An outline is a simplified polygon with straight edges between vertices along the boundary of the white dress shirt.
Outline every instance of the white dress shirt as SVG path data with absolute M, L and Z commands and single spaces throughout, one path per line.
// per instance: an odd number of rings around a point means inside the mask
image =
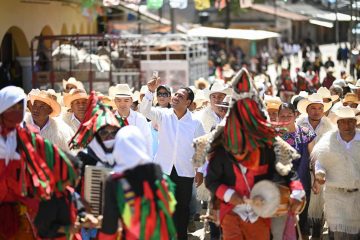
M 146 140 L 147 144 L 147 148 L 149 156 L 152 156 L 152 135 L 150 126 L 148 123 L 146 118 L 141 114 L 130 109 L 130 113 L 128 117 L 127 118 L 129 125 L 137 126 L 140 130 Z M 116 115 L 121 117 L 117 111 L 116 114 Z
M 195 177 L 195 170 L 192 163 L 192 158 L 194 154 L 194 149 L 192 145 L 194 139 L 205 134 L 203 127 L 200 121 L 193 116 L 191 112 L 188 109 L 186 113 L 180 120 L 176 115 L 173 109 L 158 108 L 152 107 L 153 94 L 148 91 L 139 106 L 140 112 L 144 114 L 149 119 L 159 126 L 159 144 L 157 153 L 155 156 L 154 162 L 160 165 L 165 174 L 170 175 L 173 167 L 174 166 L 177 172 L 178 176 L 185 177 Z

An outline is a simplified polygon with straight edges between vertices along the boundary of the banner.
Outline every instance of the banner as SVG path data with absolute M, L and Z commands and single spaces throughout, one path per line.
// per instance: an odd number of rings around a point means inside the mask
M 169 3 L 170 3 L 170 7 L 173 8 L 182 9 L 186 9 L 188 5 L 188 0 L 170 0 Z
M 199 11 L 206 10 L 204 9 L 209 9 L 211 7 L 210 2 L 210 0 L 194 0 L 195 5 L 195 9 Z
M 162 7 L 163 5 L 163 0 L 147 0 L 147 8 L 149 9 L 156 10 Z
M 252 0 L 239 0 L 240 6 L 240 8 L 248 8 L 252 6 Z

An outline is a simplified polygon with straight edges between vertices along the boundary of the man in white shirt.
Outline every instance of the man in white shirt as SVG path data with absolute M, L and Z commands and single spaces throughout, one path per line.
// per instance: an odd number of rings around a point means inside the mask
M 65 107 L 67 107 L 72 111 L 68 112 L 67 112 L 62 115 L 62 118 L 66 124 L 68 124 L 72 129 L 74 133 L 76 133 L 79 127 L 85 116 L 86 109 L 87 105 L 87 101 L 89 97 L 85 91 L 86 90 L 80 89 L 72 89 L 68 94 L 64 93 L 64 103 Z
M 324 211 L 327 222 L 334 240 L 347 239 L 360 239 L 360 159 L 359 151 L 360 149 L 360 132 L 356 130 L 356 126 L 360 119 L 355 116 L 354 110 L 348 107 L 342 107 L 334 111 L 337 117 L 337 123 L 338 129 L 323 136 L 322 140 L 315 145 L 312 154 L 316 162 L 315 167 L 316 181 L 321 184 L 325 183 L 324 194 L 325 207 Z
M 203 125 L 205 132 L 208 133 L 218 124 L 220 123 L 222 119 L 220 111 L 220 109 L 217 105 L 222 103 L 222 102 L 226 95 L 231 95 L 231 88 L 230 88 L 226 85 L 218 81 L 216 81 L 210 88 L 209 90 L 205 90 L 205 94 L 207 95 L 210 100 L 210 106 L 207 107 L 197 112 L 196 112 L 195 116 L 199 118 Z
M 126 125 L 133 125 L 138 127 L 141 131 L 146 140 L 147 144 L 148 155 L 152 155 L 152 138 L 151 129 L 145 117 L 141 114 L 132 110 L 131 108 L 133 101 L 133 94 L 131 90 L 127 84 L 117 84 L 116 86 L 110 87 L 109 92 L 109 96 L 114 99 L 115 104 L 117 108 L 116 115 L 124 119 Z
M 38 130 L 40 135 L 55 144 L 63 150 L 69 151 L 68 143 L 71 139 L 74 133 L 70 127 L 62 120 L 56 117 L 60 114 L 61 108 L 60 104 L 55 100 L 57 98 L 46 91 L 41 91 L 37 89 L 30 92 L 29 94 L 29 98 L 31 105 L 31 114 L 26 114 L 24 119 L 26 123 L 31 124 Z
M 302 127 L 306 127 L 315 132 L 316 136 L 314 140 L 316 144 L 322 137 L 326 133 L 334 129 L 334 126 L 328 117 L 325 116 L 325 112 L 326 112 L 331 108 L 332 104 L 331 102 L 324 102 L 322 95 L 315 93 L 301 100 L 300 100 L 297 106 L 298 111 L 302 114 L 297 120 L 296 123 Z M 322 234 L 323 213 L 323 209 L 324 203 L 322 191 L 315 195 L 313 191 L 311 193 L 309 205 L 308 215 L 312 222 L 312 238 L 316 239 L 320 239 L 320 235 Z M 314 186 L 318 183 L 314 181 Z
M 192 188 L 195 175 L 195 170 L 192 163 L 192 158 L 194 151 L 192 144 L 194 139 L 205 134 L 203 127 L 200 121 L 194 118 L 190 111 L 187 109 L 194 99 L 194 94 L 190 88 L 181 88 L 176 92 L 171 101 L 172 109 L 156 108 L 152 107 L 153 94 L 159 85 L 160 79 L 158 78 L 148 83 L 148 91 L 139 106 L 140 112 L 159 126 L 159 144 L 158 151 L 154 159 L 155 163 L 159 164 L 165 174 L 169 175 L 171 179 L 176 185 L 175 197 L 177 201 L 176 209 L 173 217 L 176 225 L 178 235 L 178 239 L 187 239 L 187 229 L 189 218 L 189 206 L 191 198 Z

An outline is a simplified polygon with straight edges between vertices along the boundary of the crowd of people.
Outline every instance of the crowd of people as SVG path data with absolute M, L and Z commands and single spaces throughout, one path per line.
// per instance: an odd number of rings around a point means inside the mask
M 34 89 L 26 95 L 21 88 L 11 86 L 0 89 L 0 239 L 138 239 L 187 239 L 191 224 L 200 212 L 199 206 L 206 206 L 208 212 L 202 218 L 210 225 L 210 239 L 310 239 L 320 239 L 326 226 L 330 239 L 360 239 L 360 160 L 358 152 L 360 148 L 360 82 L 343 72 L 340 80 L 333 77 L 334 67 L 329 58 L 326 77 L 321 81 L 314 64 L 298 70 L 293 80 L 288 69 L 283 68 L 274 86 L 265 71 L 255 77 L 245 67 L 236 73 L 228 66 L 220 80 L 198 79 L 193 86 L 180 88 L 175 91 L 168 86 L 161 84 L 162 79 L 155 76 L 137 92 L 124 83 L 111 86 L 107 95 L 97 92 L 87 93 L 81 82 L 72 77 L 63 81 L 63 93 L 56 93 L 53 89 L 44 90 Z M 107 169 L 111 172 L 104 183 L 105 188 L 102 196 L 103 210 L 100 216 L 94 216 L 90 203 L 85 198 L 87 165 Z M 280 193 L 276 198 L 269 190 L 271 186 Z M 275 211 L 265 209 L 273 204 Z M 284 201 L 284 211 L 279 211 Z

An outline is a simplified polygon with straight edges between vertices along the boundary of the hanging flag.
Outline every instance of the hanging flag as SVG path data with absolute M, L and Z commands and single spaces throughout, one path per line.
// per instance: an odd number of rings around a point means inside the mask
M 204 9 L 209 9 L 211 7 L 210 2 L 210 0 L 194 0 L 195 5 L 195 9 L 199 11 L 206 10 Z
M 226 0 L 216 0 L 215 3 L 215 8 L 219 9 L 220 10 L 221 10 L 226 7 Z
M 163 0 L 147 0 L 147 8 L 150 9 L 155 10 L 161 8 L 163 5 Z
M 169 3 L 170 3 L 170 7 L 173 8 L 182 9 L 186 9 L 188 5 L 188 0 L 170 0 Z
M 248 8 L 252 6 L 252 0 L 239 0 L 240 6 L 240 8 Z

